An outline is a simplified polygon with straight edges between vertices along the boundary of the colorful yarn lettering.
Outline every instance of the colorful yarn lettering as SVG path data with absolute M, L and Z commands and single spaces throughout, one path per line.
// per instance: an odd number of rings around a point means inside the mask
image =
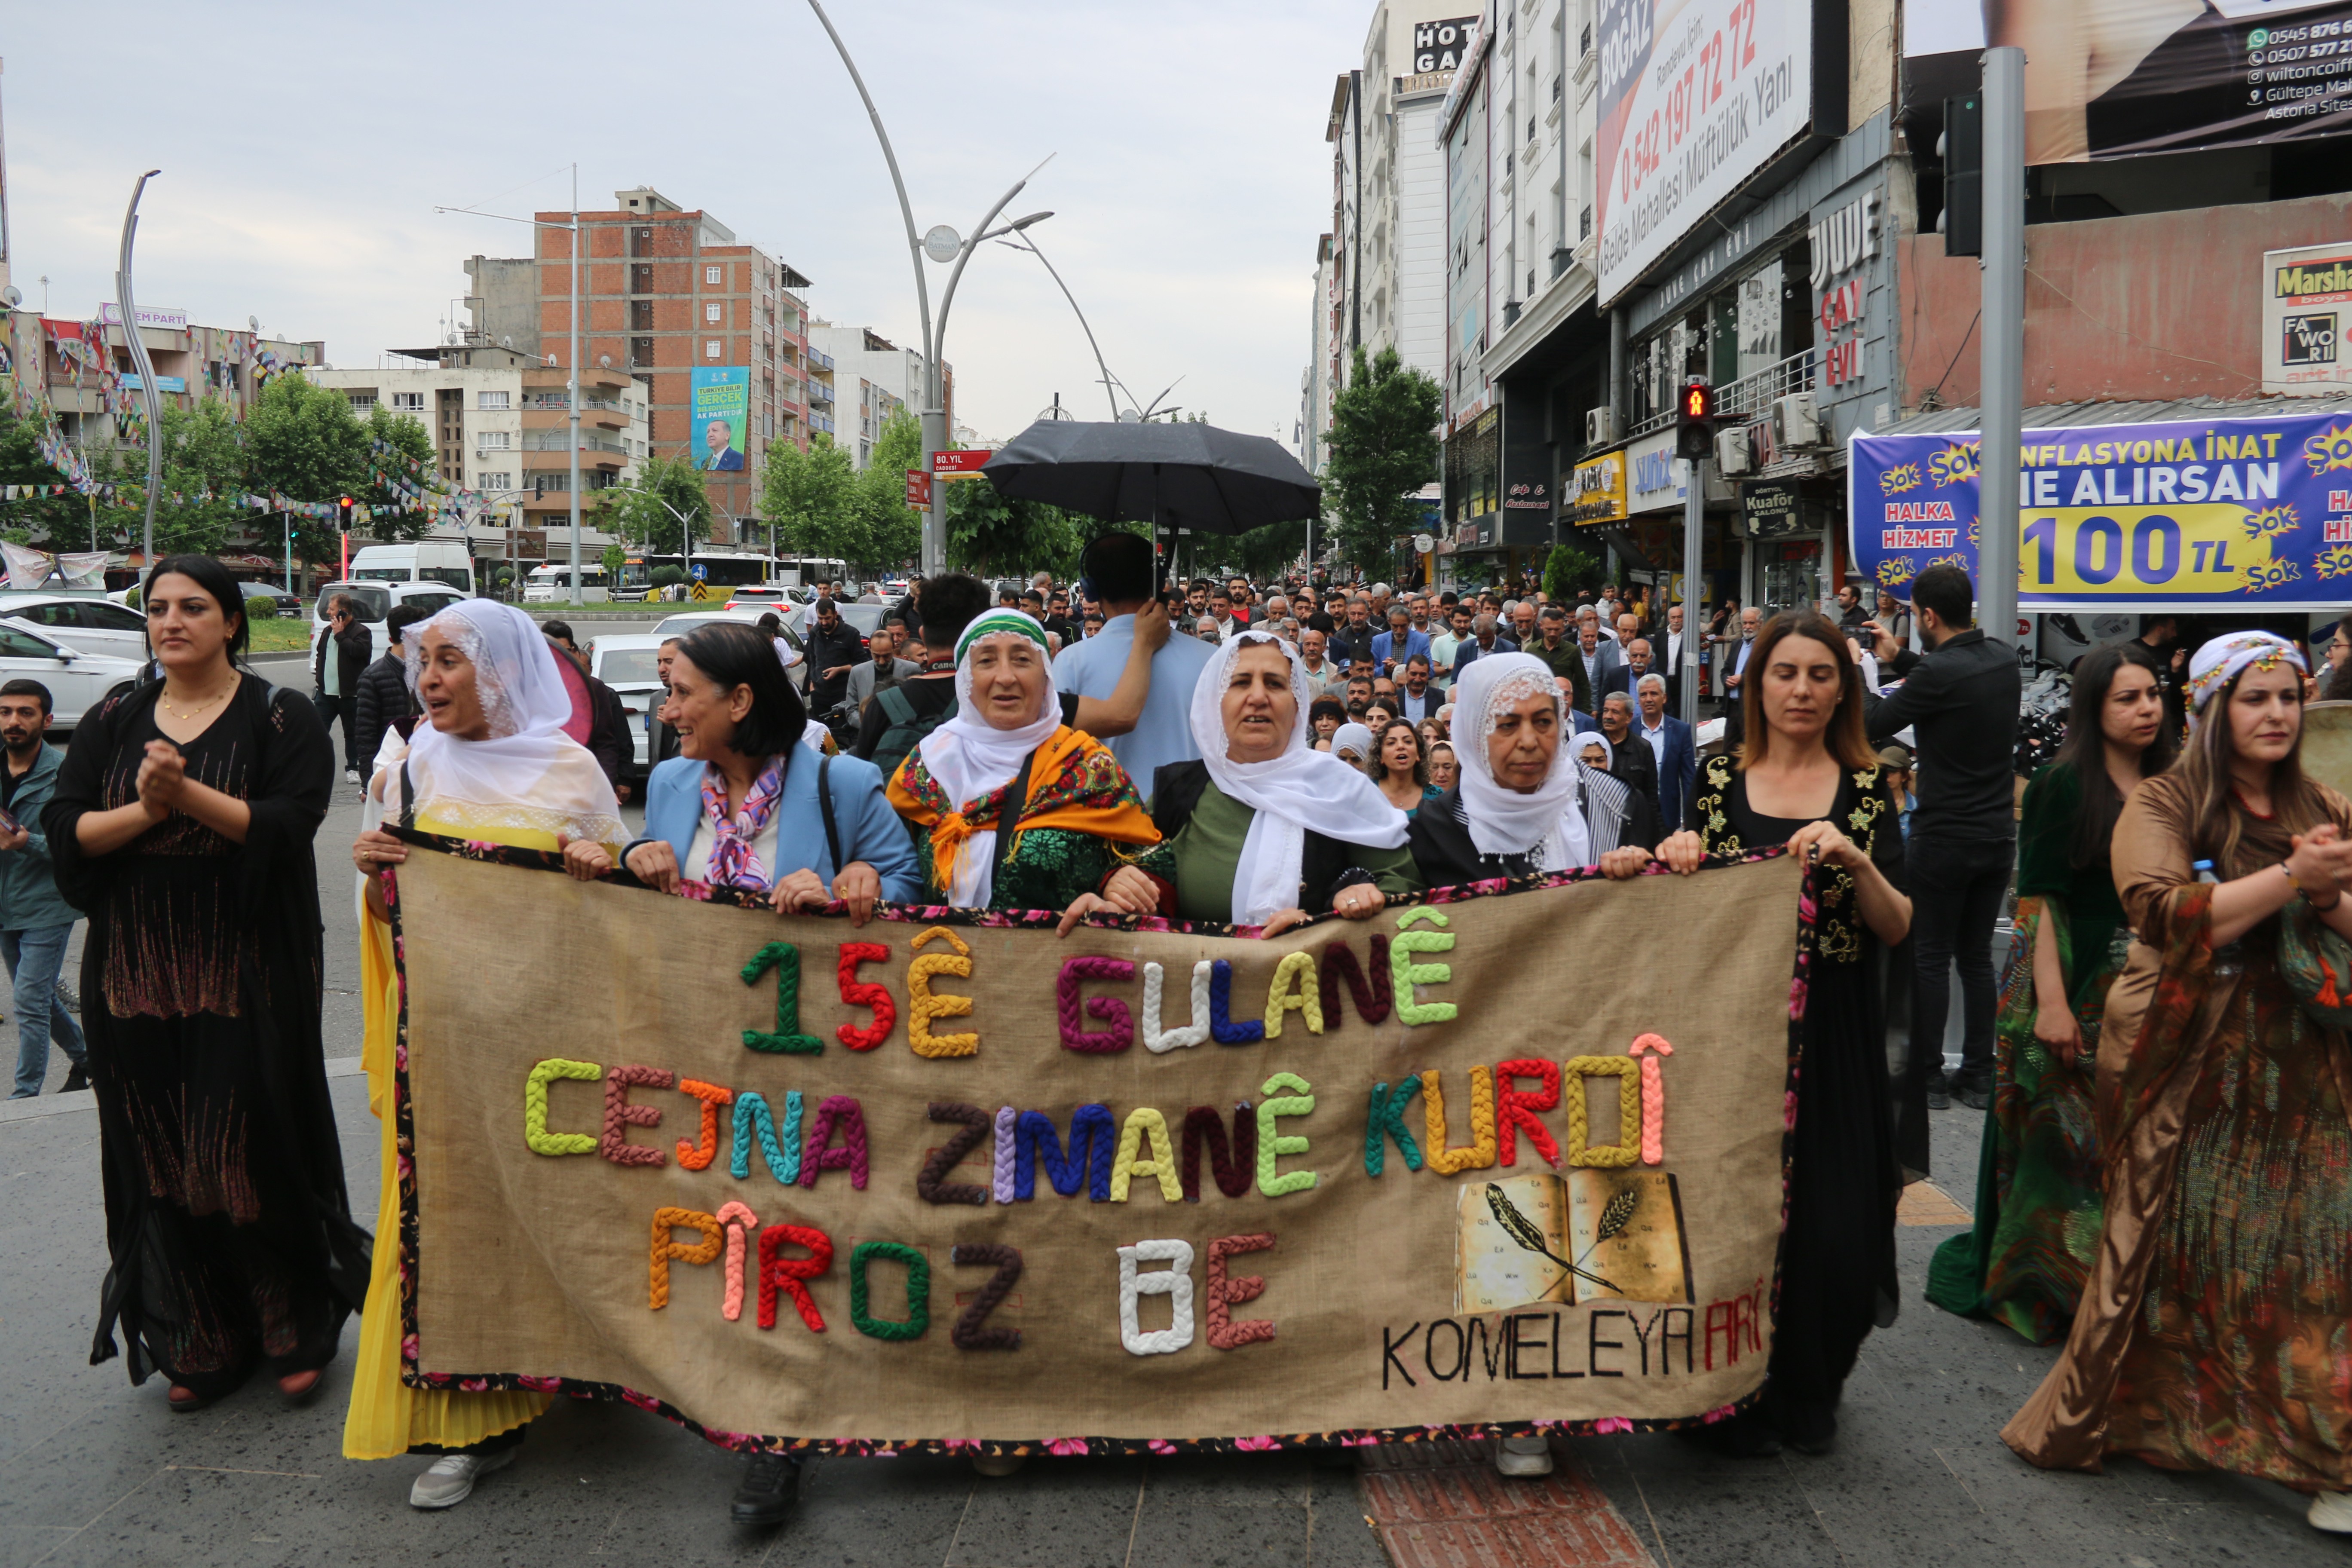
M 1194 1249 L 1181 1239 L 1157 1239 L 1118 1247 L 1120 1331 L 1123 1347 L 1133 1355 L 1171 1353 L 1189 1347 L 1194 1336 L 1193 1287 L 1190 1273 Z M 1140 1331 L 1138 1306 L 1141 1294 L 1164 1294 L 1171 1297 L 1172 1322 L 1170 1329 L 1146 1333 Z M 1140 1275 L 1139 1261 L 1165 1261 L 1171 1268 Z
M 850 1265 L 850 1315 L 854 1327 L 867 1336 L 887 1341 L 908 1341 L 924 1335 L 929 1326 L 929 1265 L 922 1254 L 912 1247 L 895 1242 L 867 1241 L 854 1245 Z M 903 1321 L 874 1318 L 869 1312 L 868 1266 L 877 1258 L 905 1263 L 908 1269 L 907 1289 L 908 1318 Z
M 1370 1025 L 1380 1025 L 1390 1016 L 1393 1001 L 1389 939 L 1385 933 L 1375 931 L 1370 936 L 1370 974 L 1377 980 L 1370 982 L 1345 939 L 1330 941 L 1321 949 L 1319 981 L 1322 1011 L 1333 1028 L 1342 1020 L 1341 984 L 1351 998 L 1361 1020 Z
M 526 1143 L 532 1152 L 544 1156 L 556 1156 L 594 1153 L 600 1143 L 597 1136 L 583 1133 L 551 1133 L 547 1130 L 549 1080 L 558 1079 L 593 1081 L 604 1076 L 600 1064 L 560 1058 L 545 1058 L 530 1068 L 526 1083 Z
M 652 1219 L 649 1271 L 649 1307 L 658 1311 L 667 1305 L 670 1290 L 670 1262 L 673 1258 L 695 1265 L 706 1265 L 719 1258 L 722 1244 L 720 1221 L 710 1214 L 677 1207 L 657 1207 Z M 702 1234 L 700 1242 L 682 1245 L 677 1242 L 672 1232 L 677 1227 L 691 1227 Z
M 989 1315 L 1003 1302 L 1023 1273 L 1023 1258 L 1019 1249 L 1002 1244 L 957 1244 L 950 1248 L 950 1261 L 957 1266 L 993 1266 L 997 1271 L 973 1297 L 950 1329 L 950 1343 L 965 1351 L 1017 1350 L 1023 1342 L 1020 1329 L 985 1326 Z
M 795 945 L 778 940 L 764 944 L 740 972 L 745 985 L 755 985 L 761 975 L 772 967 L 776 974 L 776 1027 L 773 1033 L 747 1029 L 740 1033 L 745 1047 L 767 1053 L 821 1054 L 824 1043 L 800 1031 L 798 1018 L 799 956 Z
M 839 944 L 837 972 L 840 996 L 845 1005 L 870 1007 L 874 1021 L 867 1026 L 855 1026 L 845 1024 L 835 1026 L 836 1037 L 853 1051 L 873 1050 L 887 1040 L 896 1024 L 896 1004 L 887 986 L 877 983 L 860 983 L 856 977 L 859 964 L 885 962 L 890 958 L 890 949 L 885 944 L 870 942 L 845 942 Z
M 1535 1152 L 1555 1168 L 1559 1162 L 1558 1142 L 1535 1112 L 1555 1109 L 1559 1103 L 1561 1078 L 1559 1066 L 1550 1059 L 1525 1058 L 1504 1061 L 1496 1066 L 1499 1163 L 1505 1167 L 1516 1164 L 1517 1131 L 1523 1127 Z M 1532 1078 L 1540 1081 L 1542 1088 L 1535 1092 L 1512 1088 L 1513 1079 Z
M 854 1098 L 836 1095 L 822 1100 L 813 1120 L 799 1170 L 799 1184 L 813 1188 L 823 1169 L 847 1169 L 853 1189 L 863 1191 L 868 1181 L 868 1139 L 859 1102 Z M 837 1127 L 842 1135 L 843 1147 L 830 1149 L 827 1144 Z
M 1018 1202 L 1033 1200 L 1037 1163 L 1042 1157 L 1054 1191 L 1064 1197 L 1075 1196 L 1085 1184 L 1093 1201 L 1109 1201 L 1110 1170 L 1117 1137 L 1108 1106 L 1098 1102 L 1079 1107 L 1074 1116 L 1066 1155 L 1054 1121 L 1040 1110 L 1023 1111 L 1017 1121 L 1013 1195 Z
M 1219 1190 L 1227 1197 L 1240 1197 L 1252 1188 L 1255 1180 L 1258 1122 L 1255 1110 L 1248 1101 L 1239 1101 L 1234 1109 L 1233 1135 L 1230 1150 L 1223 1125 L 1214 1106 L 1194 1106 L 1188 1110 L 1182 1130 L 1181 1187 L 1187 1201 L 1198 1202 L 1201 1191 L 1199 1160 L 1203 1140 L 1208 1145 L 1213 1178 Z
M 1207 1338 L 1210 1344 L 1218 1350 L 1234 1350 L 1250 1343 L 1273 1341 L 1277 1327 L 1272 1320 L 1232 1321 L 1229 1308 L 1253 1300 L 1262 1294 L 1266 1285 L 1263 1276 L 1228 1277 L 1226 1260 L 1233 1256 L 1273 1247 L 1276 1239 L 1270 1232 L 1217 1237 L 1208 1244 L 1206 1266 L 1206 1298 Z
M 1565 1065 L 1569 1131 L 1568 1163 L 1573 1167 L 1605 1168 L 1631 1166 L 1640 1159 L 1641 1107 L 1633 1088 L 1638 1066 L 1633 1058 L 1582 1056 L 1570 1058 Z M 1585 1078 L 1605 1076 L 1619 1079 L 1620 1134 L 1615 1145 L 1591 1146 Z
M 1442 1174 L 1454 1174 L 1465 1170 L 1491 1168 L 1496 1162 L 1497 1142 L 1491 1068 L 1482 1064 L 1468 1068 L 1471 1089 L 1471 1121 L 1475 1142 L 1465 1148 L 1449 1147 L 1445 1109 L 1438 1068 L 1426 1069 L 1421 1076 L 1428 1147 L 1425 1154 L 1429 1167 Z
M 1160 963 L 1146 963 L 1143 998 L 1143 1039 L 1147 1049 L 1158 1055 L 1178 1047 L 1198 1047 L 1210 1037 L 1211 987 L 1212 962 L 1204 960 L 1193 963 L 1191 981 L 1192 1023 L 1182 1027 L 1162 1028 L 1162 1002 L 1165 974 Z
M 1230 1008 L 1232 983 L 1232 966 L 1229 961 L 1216 960 L 1213 962 L 1210 992 L 1211 1035 L 1221 1045 L 1239 1045 L 1257 1043 L 1265 1037 L 1265 1026 L 1262 1021 L 1253 1020 L 1238 1024 L 1231 1022 Z
M 1279 1155 L 1307 1153 L 1310 1141 L 1306 1136 L 1279 1134 L 1276 1119 L 1282 1116 L 1301 1116 L 1313 1112 L 1316 1102 L 1308 1081 L 1288 1072 L 1278 1072 L 1265 1081 L 1260 1089 L 1264 1098 L 1257 1108 L 1257 1185 L 1262 1194 L 1272 1197 L 1315 1187 L 1318 1173 L 1308 1170 L 1277 1173 L 1276 1160 Z
M 947 1175 L 991 1134 L 992 1120 L 989 1113 L 976 1106 L 962 1102 L 930 1102 L 927 1110 L 929 1121 L 963 1124 L 960 1130 L 930 1155 L 917 1176 L 918 1195 L 929 1204 L 986 1205 L 990 1198 L 990 1188 L 977 1184 L 947 1182 Z
M 677 1163 L 686 1170 L 702 1171 L 711 1164 L 718 1152 L 718 1108 L 733 1100 L 733 1091 L 730 1089 L 689 1079 L 678 1080 L 677 1089 L 700 1101 L 698 1141 L 693 1144 L 682 1140 L 676 1144 Z
M 1644 1033 L 1634 1039 L 1628 1055 L 1640 1060 L 1642 1092 L 1642 1162 L 1652 1166 L 1664 1163 L 1663 1140 L 1664 1098 L 1661 1056 L 1672 1056 L 1675 1048 L 1663 1037 L 1654 1033 Z M 1653 1051 L 1658 1054 L 1645 1056 L 1644 1051 Z
M 726 1227 L 725 1283 L 721 1314 L 728 1321 L 740 1321 L 744 1298 L 747 1238 L 759 1226 L 756 1215 L 740 1201 L 731 1200 L 719 1208 L 717 1217 Z
M 748 1180 L 750 1149 L 755 1129 L 760 1148 L 772 1176 L 780 1184 L 792 1185 L 798 1181 L 801 1167 L 803 1097 L 799 1090 L 787 1091 L 785 1115 L 781 1139 L 768 1102 L 757 1090 L 745 1090 L 737 1096 L 731 1108 L 732 1139 L 730 1172 L 736 1180 Z
M 919 953 L 910 963 L 908 976 L 909 1044 L 915 1054 L 931 1058 L 976 1055 L 980 1038 L 976 1032 L 943 1036 L 934 1035 L 929 1026 L 935 1018 L 969 1016 L 973 1007 L 970 996 L 932 994 L 929 978 L 937 973 L 969 979 L 972 970 L 969 946 L 946 927 L 932 927 L 916 937 L 910 945 Z M 934 937 L 943 938 L 956 950 L 952 953 L 919 954 L 919 950 Z
M 1014 1107 L 1003 1106 L 995 1114 L 992 1196 L 997 1204 L 1009 1204 L 1015 1201 L 1015 1153 L 1018 1114 Z
M 662 1166 L 667 1162 L 659 1149 L 628 1144 L 625 1130 L 630 1126 L 658 1126 L 662 1113 L 656 1106 L 630 1104 L 626 1096 L 633 1086 L 670 1089 L 676 1081 L 673 1072 L 647 1066 L 624 1066 L 614 1067 L 606 1075 L 606 1107 L 598 1152 L 612 1163 L 632 1166 Z
M 1423 1089 L 1422 1079 L 1409 1076 L 1394 1085 L 1377 1081 L 1372 1089 L 1367 1122 L 1364 1160 L 1366 1173 L 1373 1178 L 1383 1174 L 1387 1141 L 1393 1139 L 1409 1171 L 1417 1171 L 1423 1167 L 1423 1152 L 1404 1122 L 1402 1111 L 1407 1100 Z
M 826 1326 L 804 1282 L 828 1271 L 835 1252 L 828 1236 L 817 1229 L 781 1223 L 762 1230 L 759 1243 L 758 1326 L 763 1330 L 773 1329 L 776 1320 L 776 1299 L 779 1289 L 789 1295 L 804 1324 L 814 1332 L 824 1332 Z M 811 1256 L 802 1258 L 789 1258 L 777 1256 L 782 1247 L 790 1244 L 807 1248 Z
M 1108 1026 L 1104 1031 L 1089 1032 L 1084 1029 L 1079 984 L 1086 979 L 1131 980 L 1136 967 L 1130 961 L 1099 956 L 1076 956 L 1065 960 L 1056 981 L 1056 1000 L 1061 1042 L 1065 1049 L 1087 1054 L 1107 1054 L 1129 1049 L 1133 1038 L 1133 1022 L 1126 1002 L 1117 997 L 1098 995 L 1084 998 L 1084 1012 Z
M 1424 905 L 1405 910 L 1398 919 L 1399 933 L 1391 944 L 1391 962 L 1396 1015 L 1408 1026 L 1450 1021 L 1457 1016 L 1458 1008 L 1454 1003 L 1420 1004 L 1414 1000 L 1414 985 L 1449 983 L 1453 977 L 1449 964 L 1417 964 L 1412 962 L 1412 953 L 1451 951 L 1456 943 L 1451 931 L 1416 931 L 1406 929 L 1416 921 L 1426 921 L 1443 928 L 1450 923 L 1448 917 Z
M 1316 976 L 1316 955 L 1300 950 L 1286 955 L 1278 964 L 1269 988 L 1263 1034 L 1267 1040 L 1280 1037 L 1285 1012 L 1295 1009 L 1301 1012 L 1310 1035 L 1320 1036 L 1324 1030 L 1324 1019 Z
M 1162 1114 L 1157 1109 L 1143 1107 L 1131 1111 L 1124 1123 L 1114 1157 L 1108 1194 L 1111 1202 L 1128 1202 L 1131 1177 L 1140 1175 L 1155 1177 L 1164 1202 L 1179 1202 L 1184 1196 L 1178 1178 L 1173 1144 Z M 1142 1144 L 1148 1138 L 1151 1153 L 1150 1159 L 1139 1159 Z

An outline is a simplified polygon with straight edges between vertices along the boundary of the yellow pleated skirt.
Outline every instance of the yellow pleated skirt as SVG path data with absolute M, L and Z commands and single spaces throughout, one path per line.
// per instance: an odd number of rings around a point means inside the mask
M 401 1381 L 402 1301 L 399 1271 L 399 1202 L 395 1120 L 392 1109 L 398 998 L 390 925 L 372 911 L 362 911 L 362 982 L 365 1029 L 362 1060 L 369 1084 L 370 1109 L 380 1120 L 381 1195 L 369 1285 L 344 1435 L 345 1458 L 370 1460 L 403 1455 L 420 1443 L 460 1448 L 527 1423 L 549 1408 L 552 1394 L 525 1391 L 475 1393 L 415 1388 Z M 520 847 L 552 849 L 553 836 L 521 832 L 511 835 Z M 485 837 L 478 827 L 469 836 Z

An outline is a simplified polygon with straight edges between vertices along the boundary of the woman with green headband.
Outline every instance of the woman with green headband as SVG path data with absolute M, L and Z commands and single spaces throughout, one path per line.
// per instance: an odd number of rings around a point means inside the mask
M 956 713 L 929 732 L 893 774 L 887 791 L 892 805 L 914 829 L 917 857 L 931 895 L 949 907 L 1001 910 L 1050 909 L 1077 916 L 1097 910 L 1142 915 L 1160 911 L 1166 886 L 1132 863 L 1160 838 L 1116 757 L 1094 737 L 1065 723 L 1052 678 L 1045 628 L 1024 613 L 1003 607 L 974 617 L 956 644 Z

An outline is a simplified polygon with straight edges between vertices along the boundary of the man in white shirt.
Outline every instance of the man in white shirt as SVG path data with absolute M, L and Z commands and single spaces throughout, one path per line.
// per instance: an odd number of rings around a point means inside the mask
M 1310 703 L 1315 698 L 1343 689 L 1345 677 L 1342 671 L 1327 658 L 1328 637 L 1321 631 L 1308 627 L 1300 631 L 1297 641 L 1301 655 L 1301 663 Z

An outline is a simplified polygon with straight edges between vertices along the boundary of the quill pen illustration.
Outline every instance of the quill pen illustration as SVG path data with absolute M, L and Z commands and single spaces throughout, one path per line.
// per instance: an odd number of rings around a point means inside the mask
M 1487 1183 L 1486 1189 L 1488 1205 L 1497 1222 L 1519 1247 L 1547 1258 L 1574 1275 L 1621 1295 L 1620 1289 L 1604 1278 L 1549 1251 L 1541 1233 L 1507 1196 L 1498 1184 Z M 1633 1193 L 1620 1194 L 1604 1211 L 1598 1239 L 1606 1240 L 1621 1229 L 1633 1208 Z

